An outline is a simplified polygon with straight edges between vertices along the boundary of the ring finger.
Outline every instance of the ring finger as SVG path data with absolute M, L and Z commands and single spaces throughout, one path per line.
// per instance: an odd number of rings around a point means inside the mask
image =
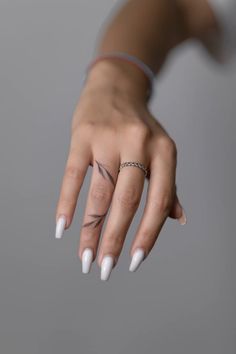
M 100 247 L 98 259 L 98 263 L 101 268 L 101 280 L 108 280 L 112 269 L 116 263 L 121 252 L 126 235 L 127 232 L 139 204 L 142 194 L 145 177 L 143 171 L 139 168 L 128 166 L 126 168 L 122 168 L 119 174 L 113 196 L 111 208 L 105 231 L 103 235 Z M 133 158 L 131 159 L 123 157 L 120 161 L 137 161 L 143 163 L 146 167 L 146 164 L 138 158 Z

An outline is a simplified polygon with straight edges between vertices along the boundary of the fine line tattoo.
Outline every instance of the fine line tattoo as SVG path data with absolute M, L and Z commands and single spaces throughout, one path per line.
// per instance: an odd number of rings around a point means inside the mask
M 95 228 L 100 224 L 105 217 L 107 213 L 101 215 L 95 214 L 90 214 L 88 215 L 94 218 L 95 219 L 91 221 L 84 224 L 83 227 L 93 226 Z
M 97 164 L 99 173 L 103 176 L 102 177 L 110 181 L 113 185 L 114 186 L 115 186 L 115 182 L 112 176 L 106 168 L 100 163 L 96 160 L 95 161 Z

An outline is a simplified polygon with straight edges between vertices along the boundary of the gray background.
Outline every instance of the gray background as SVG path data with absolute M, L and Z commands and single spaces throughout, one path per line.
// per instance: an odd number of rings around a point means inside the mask
M 77 257 L 78 232 L 84 209 L 91 173 L 90 169 L 80 195 L 73 224 L 60 241 L 54 239 L 55 224 L 54 217 L 56 204 L 69 145 L 71 116 L 79 95 L 84 69 L 92 56 L 98 32 L 116 2 L 109 0 L 53 0 L 28 0 L 16 1 L 0 0 L 0 155 L 1 167 L 0 190 L 0 352 L 4 354 L 66 353 L 107 354 L 133 353 L 188 354 L 234 354 L 236 350 L 236 295 L 235 272 L 236 268 L 235 207 L 236 192 L 235 188 L 236 172 L 235 160 L 236 108 L 235 100 L 236 84 L 235 63 L 225 68 L 217 66 L 196 43 L 190 43 L 175 51 L 169 60 L 162 75 L 156 80 L 156 95 L 149 106 L 176 141 L 178 149 L 177 181 L 179 194 L 188 215 L 188 224 L 184 227 L 169 219 L 150 255 L 135 274 L 128 272 L 129 260 L 128 251 L 142 212 L 146 188 L 146 183 L 141 205 L 131 227 L 119 262 L 107 283 L 101 282 L 96 262 L 88 276 L 82 274 L 80 261 Z

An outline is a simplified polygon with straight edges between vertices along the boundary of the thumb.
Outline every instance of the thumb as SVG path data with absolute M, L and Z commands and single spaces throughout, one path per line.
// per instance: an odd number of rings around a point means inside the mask
M 174 200 L 173 206 L 170 212 L 169 217 L 174 218 L 172 219 L 177 219 L 181 225 L 185 225 L 187 221 L 186 215 L 184 209 L 180 203 L 178 197 L 176 193 Z

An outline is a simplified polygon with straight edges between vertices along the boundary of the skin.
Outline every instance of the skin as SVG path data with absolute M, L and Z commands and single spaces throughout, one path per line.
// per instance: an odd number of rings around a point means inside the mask
M 83 222 L 81 226 L 78 254 L 81 260 L 83 250 L 88 247 L 93 249 L 93 262 L 96 257 L 99 267 L 104 255 L 112 255 L 117 263 L 128 230 L 139 204 L 144 186 L 145 176 L 141 168 L 125 167 L 118 173 L 119 164 L 125 161 L 139 161 L 149 168 L 147 197 L 144 211 L 130 250 L 131 257 L 138 246 L 145 250 L 145 258 L 150 253 L 167 218 L 181 218 L 183 211 L 177 195 L 176 184 L 177 149 L 173 140 L 149 110 L 147 93 L 149 83 L 143 72 L 131 64 L 117 60 L 104 60 L 95 64 L 89 72 L 72 119 L 71 130 L 71 141 L 56 212 L 56 222 L 61 214 L 66 216 L 66 230 L 71 225 L 79 193 L 89 166 L 93 168 L 92 177 L 88 193 Z M 205 0 L 182 0 L 178 1 L 164 0 L 132 0 L 124 3 L 117 11 L 106 27 L 99 42 L 97 55 L 113 51 L 122 51 L 136 56 L 145 62 L 156 74 L 160 71 L 169 52 L 178 45 L 191 38 L 201 40 L 208 31 L 217 30 L 217 25 L 213 15 Z M 109 214 L 98 251 L 98 244 L 105 219 L 110 207 Z

